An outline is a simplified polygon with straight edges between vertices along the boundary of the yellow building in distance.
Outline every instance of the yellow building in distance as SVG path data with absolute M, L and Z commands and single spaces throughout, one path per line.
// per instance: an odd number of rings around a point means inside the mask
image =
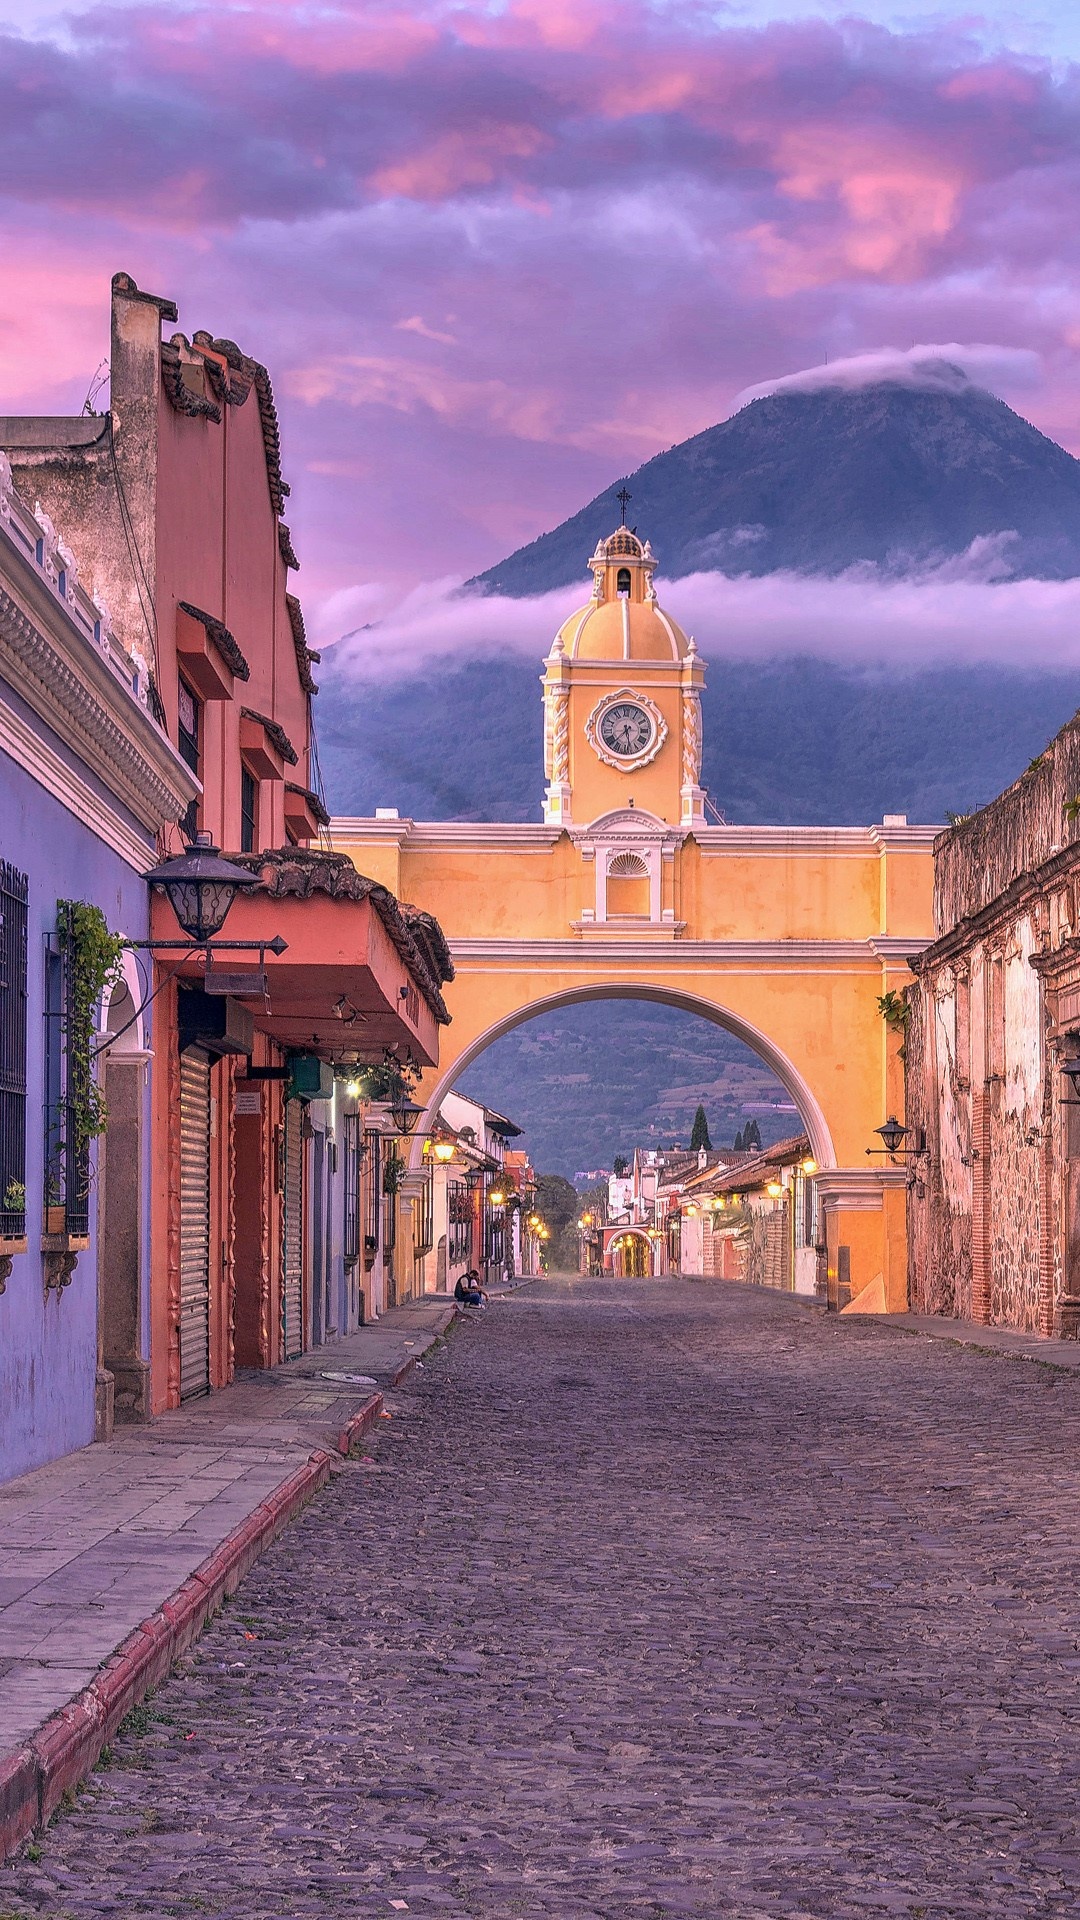
M 384 813 L 332 822 L 333 843 L 365 873 L 438 918 L 450 941 L 457 977 L 445 992 L 453 1023 L 443 1034 L 441 1060 L 418 1094 L 433 1115 L 446 1091 L 492 1041 L 530 1017 L 588 998 L 637 997 L 661 1001 L 706 1016 L 747 1042 L 787 1086 L 810 1136 L 831 1293 L 869 1310 L 906 1307 L 905 1165 L 866 1153 L 881 1146 L 876 1130 L 889 1115 L 902 1112 L 903 1078 L 898 1036 L 883 1021 L 878 998 L 912 978 L 905 961 L 932 938 L 933 827 L 910 827 L 902 815 L 868 827 L 751 827 L 709 823 L 700 782 L 704 664 L 695 643 L 658 604 L 652 549 L 624 525 L 599 544 L 590 561 L 592 596 L 561 625 L 546 659 L 543 681 L 546 786 L 542 819 L 533 824 L 421 823 Z

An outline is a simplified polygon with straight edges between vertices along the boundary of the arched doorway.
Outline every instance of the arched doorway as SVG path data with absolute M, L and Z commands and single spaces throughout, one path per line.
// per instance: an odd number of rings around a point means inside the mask
M 121 1424 L 141 1421 L 149 1416 L 149 1364 L 144 1355 L 144 1114 L 147 1053 L 141 1015 L 136 1011 L 144 997 L 133 955 L 125 952 L 104 1012 L 100 1071 L 107 1112 L 106 1128 L 98 1147 L 98 1358 L 97 1437 L 105 1438 L 114 1421 Z
M 648 1278 L 653 1276 L 655 1270 L 654 1251 L 649 1237 L 644 1231 L 626 1230 L 615 1239 L 612 1246 L 612 1274 L 618 1278 Z

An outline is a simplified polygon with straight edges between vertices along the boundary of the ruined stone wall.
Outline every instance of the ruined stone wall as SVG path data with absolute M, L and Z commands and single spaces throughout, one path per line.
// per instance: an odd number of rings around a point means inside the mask
M 1073 717 L 1020 779 L 986 807 L 940 836 L 935 845 L 935 925 L 940 936 L 998 901 L 1015 882 L 1067 847 L 1080 844 L 1080 817 L 1069 817 L 1069 804 L 1080 796 L 1080 717 Z
M 969 1155 L 970 1129 L 970 1089 L 957 1069 L 955 1038 L 955 978 L 950 967 L 929 972 L 909 994 L 909 1024 L 905 1043 L 906 1119 L 913 1142 L 925 1135 L 929 1153 L 913 1162 L 908 1194 L 909 1272 L 910 1305 L 913 1312 L 971 1317 L 972 1200 Z
M 1030 1332 L 1052 1333 L 1058 1325 L 1065 1282 L 1064 1186 L 1068 1156 L 1055 1011 L 1064 991 L 1055 983 L 1080 967 L 1080 953 L 1074 954 L 1075 881 L 1057 853 L 1042 872 L 1018 878 L 1000 901 L 920 956 L 915 986 L 908 990 L 909 1020 L 906 1049 L 907 1121 L 915 1139 L 924 1128 L 928 1153 L 914 1161 L 908 1211 L 911 1306 L 916 1312 L 949 1314 Z M 1066 864 L 1080 871 L 1080 852 Z

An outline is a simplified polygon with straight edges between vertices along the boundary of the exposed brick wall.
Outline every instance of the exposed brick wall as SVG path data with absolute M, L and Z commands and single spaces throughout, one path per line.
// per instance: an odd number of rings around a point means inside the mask
M 1080 1323 L 1068 1276 L 1080 1274 L 1080 1126 L 1069 1118 L 1061 1057 L 1080 1053 L 1080 847 L 1068 805 L 1080 791 L 1080 721 L 1074 720 L 1059 734 L 1037 766 L 989 808 L 941 838 L 935 851 L 940 938 L 915 962 L 916 984 L 908 990 L 909 1020 L 906 1048 L 907 1122 L 914 1136 L 924 1128 L 928 1153 L 916 1162 L 908 1201 L 911 1307 L 1041 1334 L 1072 1333 Z

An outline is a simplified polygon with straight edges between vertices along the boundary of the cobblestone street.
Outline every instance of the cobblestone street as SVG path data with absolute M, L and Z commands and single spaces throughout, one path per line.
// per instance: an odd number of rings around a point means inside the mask
M 556 1281 L 531 1286 L 462 1326 L 396 1396 L 369 1461 L 354 1462 L 265 1555 L 174 1677 L 133 1717 L 74 1808 L 0 1873 L 0 1915 L 211 1915 L 242 1920 L 347 1920 L 402 1911 L 466 1920 L 651 1916 L 1064 1915 L 1080 1914 L 1080 1376 L 860 1321 L 827 1319 L 784 1298 L 715 1283 Z

